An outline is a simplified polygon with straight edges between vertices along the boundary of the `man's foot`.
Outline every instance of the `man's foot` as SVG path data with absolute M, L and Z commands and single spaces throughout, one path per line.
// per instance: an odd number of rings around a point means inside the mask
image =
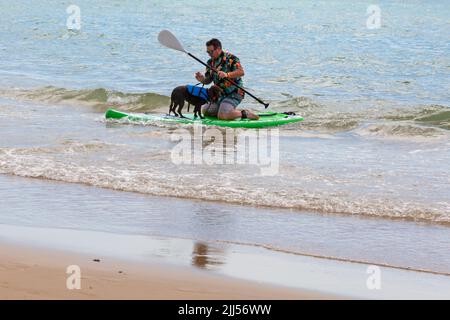
M 242 110 L 241 113 L 241 118 L 243 119 L 247 118 L 253 120 L 258 120 L 259 118 L 259 116 L 248 110 Z

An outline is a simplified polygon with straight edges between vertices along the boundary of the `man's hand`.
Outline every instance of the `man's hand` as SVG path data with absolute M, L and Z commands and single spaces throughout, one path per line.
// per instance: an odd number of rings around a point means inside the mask
M 222 71 L 220 71 L 219 70 L 218 75 L 220 79 L 227 78 L 228 76 L 228 74 Z
M 195 75 L 195 77 L 197 80 L 198 81 L 203 83 L 204 79 L 205 81 L 205 77 L 201 72 L 197 72 Z

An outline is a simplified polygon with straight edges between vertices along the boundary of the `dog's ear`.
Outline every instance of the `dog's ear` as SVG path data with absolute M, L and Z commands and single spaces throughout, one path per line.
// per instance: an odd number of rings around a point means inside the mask
M 223 89 L 220 87 L 216 85 L 212 85 L 208 90 L 208 94 L 210 98 L 214 101 L 215 101 L 223 95 Z
M 219 97 L 223 94 L 223 89 L 220 87 L 216 85 L 215 86 L 215 91 Z

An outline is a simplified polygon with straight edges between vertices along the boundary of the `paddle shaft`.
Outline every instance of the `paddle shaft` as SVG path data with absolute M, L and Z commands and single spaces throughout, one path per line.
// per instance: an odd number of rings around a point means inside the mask
M 228 78 L 223 78 L 227 81 L 228 81 L 233 85 L 242 90 L 257 101 L 265 106 L 266 109 L 269 105 L 269 104 L 264 102 L 252 94 L 248 92 L 248 91 L 241 87 L 232 80 Z M 197 61 L 213 71 L 214 72 L 218 73 L 218 70 L 213 67 L 208 65 L 190 53 L 188 52 L 186 52 L 188 55 Z

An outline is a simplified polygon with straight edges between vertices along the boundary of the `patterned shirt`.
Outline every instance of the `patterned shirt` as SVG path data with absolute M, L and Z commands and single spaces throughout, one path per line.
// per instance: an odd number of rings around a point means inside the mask
M 222 51 L 221 55 L 214 61 L 212 58 L 207 61 L 207 64 L 213 67 L 218 71 L 222 71 L 226 73 L 234 71 L 242 67 L 241 66 L 239 58 L 228 52 Z M 236 91 L 243 96 L 244 94 L 241 90 L 237 90 L 237 87 L 233 85 L 228 81 L 224 79 L 220 79 L 217 74 L 217 73 L 212 71 L 208 68 L 206 68 L 205 78 L 212 79 L 213 82 L 224 90 L 225 95 L 228 95 L 235 91 Z M 230 79 L 241 87 L 243 87 L 243 82 L 242 78 L 234 78 Z

